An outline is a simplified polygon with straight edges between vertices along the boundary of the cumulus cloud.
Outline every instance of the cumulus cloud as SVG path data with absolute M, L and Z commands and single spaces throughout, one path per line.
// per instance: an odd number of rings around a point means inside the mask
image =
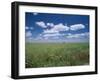
M 24 28 L 27 30 L 30 28 L 27 26 Z
M 64 23 L 59 23 L 55 25 L 53 24 L 55 23 L 46 23 L 42 21 L 38 21 L 40 22 L 36 22 L 37 25 L 43 28 L 43 32 L 38 36 L 37 35 L 37 39 L 41 40 L 44 39 L 57 39 L 61 37 L 64 38 L 62 37 L 73 38 L 78 38 L 89 37 L 89 33 L 88 32 L 76 34 L 67 33 L 61 33 L 64 31 L 70 31 L 68 30 L 74 31 L 82 29 L 86 28 L 85 27 L 85 25 L 81 24 L 77 24 L 71 25 L 69 28 L 68 26 L 63 24 Z M 67 34 L 67 36 L 65 35 Z M 50 27 L 52 28 L 49 28 Z
M 47 26 L 54 27 L 54 24 L 52 23 L 47 23 Z
M 38 13 L 34 12 L 33 15 L 38 15 Z
M 70 30 L 76 31 L 77 30 L 84 29 L 85 27 L 85 25 L 81 24 L 75 24 L 70 26 Z
M 41 36 L 39 35 L 33 40 L 42 40 L 43 38 L 41 34 Z
M 30 26 L 30 30 L 33 30 L 35 28 L 31 27 Z
M 59 33 L 54 33 L 50 34 L 46 34 L 42 35 L 45 37 L 49 37 L 58 36 L 62 35 Z
M 28 30 L 33 30 L 35 28 L 26 26 L 25 29 Z
M 62 31 L 68 31 L 69 29 L 69 27 L 62 24 L 62 23 L 58 23 L 60 24 L 55 25 L 53 29 L 51 30 Z
M 67 25 L 63 25 L 63 23 L 61 23 L 54 25 L 54 23 L 46 23 L 42 21 L 38 21 L 40 22 L 36 22 L 37 25 L 43 28 L 46 28 L 51 27 L 50 31 L 52 32 L 53 31 L 59 31 L 57 32 L 62 31 L 66 31 L 70 30 L 74 31 L 78 30 L 86 28 L 85 27 L 85 25 L 81 24 L 77 24 L 71 25 L 69 28 Z M 49 30 L 48 29 L 48 31 L 49 31 Z
M 52 28 L 48 29 L 48 28 L 43 30 L 42 37 L 45 39 L 50 39 L 48 38 L 53 39 L 51 38 L 56 39 L 60 37 L 58 36 L 64 36 L 66 34 L 61 34 L 60 31 L 68 31 L 69 29 L 70 28 L 66 25 L 64 25 L 61 23 L 55 25 L 52 23 L 47 23 L 47 26 L 51 26 L 49 25 L 54 26 Z
M 69 29 L 69 27 L 62 24 L 62 23 L 58 23 L 60 24 L 55 25 L 50 29 L 43 30 L 45 31 L 42 33 L 57 33 L 61 31 L 68 31 Z M 47 24 L 50 25 L 50 23 Z
M 50 33 L 48 34 L 52 33 L 50 34 L 54 33 L 58 33 L 58 31 L 51 29 L 46 29 L 46 31 L 45 29 L 43 33 L 47 34 Z
M 43 28 L 47 28 L 46 24 L 42 21 L 38 21 L 40 22 L 36 22 L 37 25 Z
M 89 32 L 84 32 L 86 33 L 81 33 L 81 36 L 84 36 L 89 37 Z
M 43 39 L 47 39 L 45 40 L 50 39 L 56 39 L 56 40 L 65 35 L 66 34 L 56 33 L 51 33 L 53 34 L 49 33 L 51 34 L 47 33 L 49 34 L 44 34 L 42 35 Z
M 25 34 L 26 37 L 31 37 L 32 35 L 31 31 L 27 31 Z
M 80 36 L 80 34 L 70 34 L 66 37 L 69 38 L 79 38 Z
M 88 38 L 89 37 L 89 33 L 87 32 L 84 33 L 74 34 L 69 33 L 67 37 L 68 38 L 80 38 L 87 37 Z
M 55 25 L 52 23 L 46 23 L 42 21 L 38 21 L 40 22 L 36 22 L 37 25 L 43 28 L 48 28 L 50 25 L 51 29 L 47 30 L 47 32 L 51 31 L 49 32 L 59 31 L 57 32 L 62 31 L 68 31 L 69 29 L 70 28 L 66 25 L 63 25 L 63 23 L 60 23 Z
M 66 35 L 67 34 L 62 34 L 58 32 L 52 32 L 54 33 L 49 32 L 51 33 L 47 32 L 49 33 L 42 33 L 37 36 L 36 40 L 41 40 L 45 39 L 43 40 L 51 39 L 49 40 L 54 39 L 59 39 L 61 37 Z

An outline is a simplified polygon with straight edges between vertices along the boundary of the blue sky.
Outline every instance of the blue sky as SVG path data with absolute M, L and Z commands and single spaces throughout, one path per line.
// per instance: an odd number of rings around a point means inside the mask
M 58 14 L 44 13 L 30 12 L 26 12 L 25 15 L 25 36 L 26 42 L 88 42 L 89 40 L 89 16 L 87 15 L 80 15 L 64 14 Z

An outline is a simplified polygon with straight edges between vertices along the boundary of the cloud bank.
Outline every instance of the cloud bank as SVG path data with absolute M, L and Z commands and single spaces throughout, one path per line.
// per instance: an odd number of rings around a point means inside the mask
M 36 24 L 36 25 L 41 28 L 42 32 L 38 34 L 34 39 L 33 37 L 33 40 L 63 40 L 74 39 L 72 40 L 76 39 L 80 39 L 89 38 L 89 32 L 83 32 L 79 33 L 76 31 L 81 30 L 83 30 L 87 27 L 83 24 L 73 24 L 69 26 L 65 24 L 61 23 L 56 24 L 48 22 L 47 23 L 43 21 L 38 21 L 34 23 Z M 32 27 L 28 27 L 24 28 L 27 30 L 31 29 L 29 30 L 33 30 L 33 31 L 27 31 L 26 32 L 26 37 L 31 37 L 32 38 L 32 32 L 34 32 L 34 30 L 34 28 Z M 71 33 L 74 32 L 76 33 Z

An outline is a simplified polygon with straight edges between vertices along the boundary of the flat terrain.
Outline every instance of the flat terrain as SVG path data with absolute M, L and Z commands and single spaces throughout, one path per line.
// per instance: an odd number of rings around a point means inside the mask
M 71 66 L 88 65 L 89 63 L 89 43 L 26 43 L 25 46 L 26 44 L 25 51 L 25 64 L 26 68 L 30 68 L 43 67 L 49 67 L 64 66 Z

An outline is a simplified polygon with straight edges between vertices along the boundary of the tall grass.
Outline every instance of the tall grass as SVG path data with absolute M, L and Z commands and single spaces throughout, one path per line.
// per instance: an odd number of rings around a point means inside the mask
M 88 65 L 89 63 L 89 44 L 87 43 L 26 43 L 25 46 L 26 44 L 25 48 L 26 46 L 25 51 L 25 64 L 26 68 L 30 68 L 43 67 L 49 67 L 64 66 L 69 66 L 84 65 Z

